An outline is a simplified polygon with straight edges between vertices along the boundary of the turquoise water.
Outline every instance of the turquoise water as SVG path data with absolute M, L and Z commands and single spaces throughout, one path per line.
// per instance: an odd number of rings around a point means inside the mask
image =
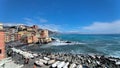
M 105 55 L 109 56 L 120 57 L 120 35 L 115 34 L 113 35 L 114 34 L 109 35 L 111 34 L 107 35 L 95 35 L 79 34 L 60 34 L 53 36 L 56 38 L 60 38 L 58 39 L 62 40 L 66 41 L 64 40 L 75 42 L 83 43 L 85 44 L 80 44 L 68 45 L 52 46 L 44 47 L 30 48 L 31 49 L 34 51 L 41 52 L 39 51 L 52 52 L 59 52 L 68 53 L 79 54 L 83 53 L 81 54 L 96 54 Z

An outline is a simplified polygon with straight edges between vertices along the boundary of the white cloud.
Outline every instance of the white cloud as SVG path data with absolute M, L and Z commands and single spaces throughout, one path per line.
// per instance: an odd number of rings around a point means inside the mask
M 24 25 L 26 24 L 18 23 L 8 22 L 10 23 L 1 23 L 5 26 L 11 26 L 20 25 Z
M 49 21 L 46 19 L 40 18 L 40 23 L 45 23 Z
M 88 26 L 86 26 L 82 28 L 82 32 L 87 33 L 98 33 L 103 34 L 116 33 L 120 33 L 120 20 L 116 20 L 118 21 L 108 22 L 95 22 L 92 24 Z
M 24 18 L 25 23 L 24 21 L 24 23 L 29 26 L 31 26 L 35 24 L 35 21 L 33 19 L 29 18 Z
M 40 24 L 39 27 L 44 29 L 48 29 L 54 31 L 60 32 L 61 28 L 61 26 L 60 25 L 52 24 Z
M 60 31 L 61 30 L 61 26 L 60 25 L 52 24 L 47 24 L 48 20 L 43 18 L 38 17 L 36 21 L 34 19 L 28 18 L 24 18 L 26 25 L 30 26 L 35 25 L 39 26 L 39 28 L 46 29 L 53 31 Z M 37 23 L 37 24 L 34 23 L 38 22 Z M 39 24 L 38 25 L 38 23 L 39 23 Z

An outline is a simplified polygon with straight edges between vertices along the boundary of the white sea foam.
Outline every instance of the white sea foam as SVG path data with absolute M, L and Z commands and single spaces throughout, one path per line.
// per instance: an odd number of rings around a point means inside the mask
M 109 54 L 109 56 L 113 57 L 120 58 L 120 51 L 114 51 L 114 52 Z
M 56 41 L 46 44 L 42 44 L 44 45 L 40 47 L 43 48 L 54 46 L 59 46 L 72 45 L 83 45 L 87 43 L 75 42 L 66 43 L 66 41 Z
M 84 44 L 86 43 L 75 42 L 67 43 L 62 41 L 60 42 L 54 42 L 46 44 L 48 45 L 56 45 L 54 46 L 63 45 L 76 45 L 80 44 Z

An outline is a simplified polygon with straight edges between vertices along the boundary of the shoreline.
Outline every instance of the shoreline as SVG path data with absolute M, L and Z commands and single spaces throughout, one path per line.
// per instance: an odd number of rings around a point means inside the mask
M 81 64 L 81 65 L 86 67 L 87 68 L 95 68 L 93 67 L 97 68 L 95 67 L 100 68 L 106 68 L 104 67 L 113 68 L 119 68 L 120 67 L 120 58 L 110 57 L 106 57 L 103 55 L 93 55 L 79 54 L 73 54 L 59 53 L 44 53 L 46 52 L 42 53 L 37 53 L 30 51 L 24 51 L 22 52 L 27 52 L 33 55 L 34 54 L 35 54 L 37 55 L 31 58 L 29 58 L 29 63 L 24 65 L 23 68 L 29 68 L 33 66 L 35 62 L 36 61 L 40 59 L 43 59 L 43 57 L 52 58 L 50 59 L 55 59 L 57 61 L 61 61 L 62 63 L 62 61 L 71 63 L 72 64 L 73 63 L 77 65 Z M 16 61 L 20 61 L 16 63 L 20 64 L 24 64 L 24 60 L 26 59 L 23 59 L 21 54 L 19 53 L 17 53 L 14 51 L 13 50 L 14 54 L 12 58 Z M 48 67 L 46 68 L 48 68 L 52 65 L 47 65 L 41 67 L 44 68 L 46 66 Z M 119 64 L 117 64 L 118 62 Z
M 11 55 L 12 59 L 16 62 L 15 63 L 19 64 L 23 64 L 24 66 L 21 68 L 33 68 L 35 61 L 38 61 L 39 59 L 43 59 L 43 57 L 46 57 L 52 59 L 56 59 L 54 60 L 62 62 L 64 61 L 65 63 L 68 62 L 71 64 L 73 63 L 77 65 L 78 67 L 78 65 L 82 65 L 83 67 L 85 66 L 87 68 L 97 68 L 95 67 L 100 68 L 107 68 L 105 67 L 110 68 L 120 68 L 120 58 L 117 58 L 103 55 L 91 54 L 80 54 L 64 53 L 52 53 L 48 52 L 50 53 L 45 52 L 41 52 L 37 53 L 39 52 L 34 52 L 22 49 L 21 47 L 23 47 L 23 45 L 18 46 L 14 45 L 13 48 L 14 46 L 16 50 L 17 47 L 17 50 L 21 50 L 21 51 L 29 53 L 32 55 L 34 55 L 32 54 L 37 55 L 32 58 L 29 58 L 29 60 L 28 64 L 25 64 L 25 60 L 26 60 L 24 56 L 21 54 L 14 51 L 11 53 Z M 51 65 L 49 65 L 43 64 L 45 65 L 40 68 L 50 68 Z M 41 67 L 39 66 L 35 67 L 37 68 Z M 28 46 L 30 45 L 26 46 L 26 47 L 30 47 Z M 6 47 L 7 49 L 9 48 L 7 47 Z M 9 51 L 8 49 L 7 51 Z

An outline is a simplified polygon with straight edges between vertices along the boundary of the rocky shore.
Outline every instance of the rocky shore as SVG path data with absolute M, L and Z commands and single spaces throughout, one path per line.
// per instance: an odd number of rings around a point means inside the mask
M 24 64 L 23 68 L 33 68 L 35 66 L 37 68 L 48 68 L 53 67 L 62 68 L 60 67 L 67 68 L 120 68 L 120 58 L 108 57 L 106 57 L 102 55 L 91 55 L 93 54 L 88 55 L 84 54 L 86 55 L 82 54 L 73 54 L 57 53 L 48 53 L 44 52 L 40 53 L 34 53 L 30 51 L 26 51 L 14 48 L 14 50 L 12 47 L 12 50 L 10 54 L 12 55 L 10 55 L 13 59 L 14 60 L 15 60 L 17 64 Z M 48 62 L 52 62 L 51 64 L 48 64 Z M 54 62 L 50 61 L 51 60 L 55 60 Z M 66 65 L 67 65 L 66 67 L 62 67 Z M 60 61 L 59 62 L 59 63 L 56 62 Z M 40 63 L 35 63 L 38 62 Z

